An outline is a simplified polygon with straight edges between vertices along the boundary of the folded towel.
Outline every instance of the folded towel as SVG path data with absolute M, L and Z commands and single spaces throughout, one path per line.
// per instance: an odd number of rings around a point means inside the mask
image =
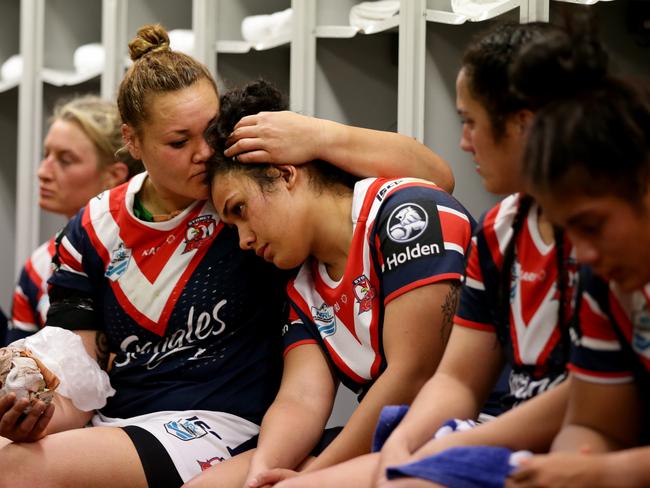
M 23 57 L 19 54 L 14 54 L 7 59 L 2 65 L 0 69 L 0 74 L 3 80 L 8 81 L 14 81 L 18 80 L 22 77 L 23 69 Z
M 349 18 L 350 25 L 355 26 L 361 29 L 367 29 L 377 23 L 387 19 L 399 13 L 400 5 L 400 0 L 378 0 L 380 1 L 362 2 L 354 6 L 350 9 Z
M 452 11 L 458 14 L 464 15 L 470 18 L 475 18 L 480 16 L 487 10 L 495 6 L 505 3 L 506 0 L 451 0 Z
M 473 420 L 469 419 L 465 420 L 455 419 L 450 419 L 443 424 L 437 431 L 434 435 L 434 439 L 438 439 L 447 435 L 453 432 L 460 431 L 465 431 L 473 428 L 478 424 Z
M 517 466 L 520 460 L 533 454 L 526 451 L 520 451 L 513 453 L 510 449 L 492 446 L 469 446 L 465 447 L 455 447 L 415 462 L 387 468 L 387 478 L 392 479 L 404 477 L 411 477 L 418 478 L 441 484 L 450 488 L 499 488 L 503 486 L 506 479 Z
M 383 407 L 378 420 L 373 438 L 372 447 L 372 452 L 379 452 L 388 437 L 401 421 L 408 411 L 409 407 L 406 405 L 392 405 Z
M 260 15 L 248 16 L 243 19 L 241 27 L 242 35 L 243 39 L 250 42 L 257 42 L 291 33 L 293 10 L 289 8 L 269 15 Z
M 100 71 L 103 69 L 105 61 L 105 51 L 103 46 L 99 43 L 90 43 L 78 47 L 74 52 L 73 57 L 73 62 L 75 69 L 78 73 L 83 73 Z
M 193 55 L 194 47 L 194 34 L 192 30 L 184 29 L 172 29 L 168 34 L 170 41 L 170 48 L 174 51 L 181 52 L 191 56 Z

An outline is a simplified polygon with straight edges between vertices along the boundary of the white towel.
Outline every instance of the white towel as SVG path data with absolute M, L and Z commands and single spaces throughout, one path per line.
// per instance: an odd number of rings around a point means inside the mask
M 381 0 L 375 1 L 362 2 L 354 6 L 350 9 L 349 18 L 350 25 L 355 26 L 361 29 L 365 29 L 376 24 L 376 23 L 387 19 L 399 13 L 400 5 L 400 0 Z
M 22 77 L 23 69 L 23 57 L 19 54 L 14 54 L 7 59 L 2 65 L 0 69 L 0 75 L 4 81 L 14 81 L 18 80 Z
M 103 46 L 99 43 L 91 43 L 80 46 L 74 51 L 73 58 L 73 62 L 75 69 L 78 73 L 85 73 L 102 71 L 105 63 L 105 51 Z
M 451 0 L 451 6 L 454 13 L 461 14 L 471 18 L 476 18 L 482 15 L 486 10 L 503 3 L 507 0 Z
M 250 42 L 259 42 L 268 39 L 291 33 L 292 25 L 292 9 L 290 8 L 268 15 L 257 15 L 245 17 L 242 22 L 241 29 L 243 39 Z
M 175 29 L 168 32 L 168 34 L 170 41 L 170 47 L 173 51 L 177 51 L 192 56 L 194 51 L 194 34 L 192 30 L 182 29 Z

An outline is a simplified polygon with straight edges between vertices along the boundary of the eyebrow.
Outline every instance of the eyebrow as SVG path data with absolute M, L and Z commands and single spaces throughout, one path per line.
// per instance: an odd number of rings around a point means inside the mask
M 229 203 L 232 198 L 233 197 L 228 197 L 224 203 L 224 206 L 220 213 L 222 221 L 228 218 L 231 214 L 228 203 Z

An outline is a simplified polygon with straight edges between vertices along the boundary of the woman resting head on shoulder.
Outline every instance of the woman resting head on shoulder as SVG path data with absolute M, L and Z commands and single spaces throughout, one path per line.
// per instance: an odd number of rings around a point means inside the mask
M 248 484 L 263 486 L 270 477 L 295 475 L 294 470 L 316 470 L 370 451 L 373 428 L 383 405 L 409 403 L 437 366 L 448 336 L 474 220 L 455 199 L 431 182 L 414 178 L 368 178 L 359 180 L 318 159 L 301 166 L 242 163 L 223 154 L 228 135 L 239 119 L 262 110 L 279 110 L 284 107 L 280 94 L 266 82 L 260 81 L 222 95 L 220 121 L 207 133 L 216 152 L 208 167 L 212 200 L 223 221 L 237 227 L 241 247 L 284 269 L 302 266 L 287 288 L 291 309 L 284 333 L 285 351 L 281 390 L 263 420 L 259 444 L 251 459 L 246 478 Z M 337 379 L 359 394 L 360 404 L 338 436 L 322 450 L 314 451 L 332 408 Z M 224 476 L 225 464 L 205 476 Z

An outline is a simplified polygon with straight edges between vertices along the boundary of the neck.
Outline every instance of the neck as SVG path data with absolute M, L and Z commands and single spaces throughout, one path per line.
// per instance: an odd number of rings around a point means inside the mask
M 177 215 L 195 201 L 190 198 L 183 197 L 176 195 L 166 195 L 159 191 L 148 175 L 139 193 L 139 197 L 144 207 L 158 220 L 167 220 Z
M 314 236 L 315 240 L 312 250 L 312 256 L 324 264 L 331 278 L 337 280 L 341 278 L 344 272 L 353 235 L 353 227 L 351 219 L 352 199 L 352 192 L 346 189 L 344 194 L 333 191 L 325 191 L 323 195 L 315 200 L 317 208 L 313 214 L 320 216 L 316 220 Z

